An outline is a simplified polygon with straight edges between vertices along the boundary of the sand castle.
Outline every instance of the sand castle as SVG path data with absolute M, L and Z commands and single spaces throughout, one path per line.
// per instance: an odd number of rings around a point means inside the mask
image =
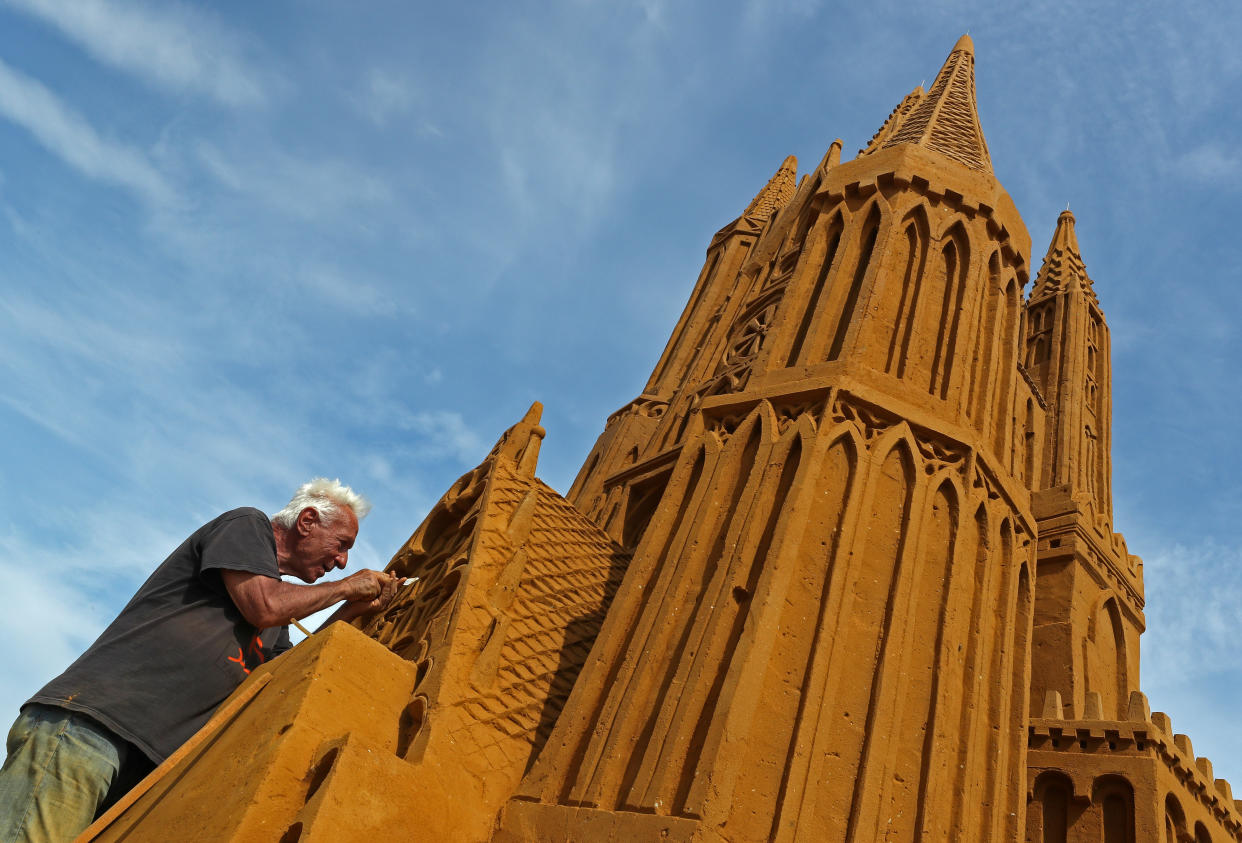
M 1242 815 L 1228 785 L 1139 691 L 1139 637 L 1144 627 L 1143 565 L 1112 527 L 1109 333 L 1067 210 L 1037 271 L 1024 222 L 995 176 L 976 112 L 973 45 L 963 36 L 928 90 L 914 89 L 855 158 L 842 163 L 840 141 L 802 178 L 789 157 L 739 217 L 715 234 L 685 310 L 641 395 L 614 413 L 564 498 L 534 476 L 542 437 L 538 405 L 443 497 L 389 566 L 412 579 L 387 611 L 358 629 L 338 623 L 254 672 L 199 734 L 85 835 L 90 840 L 766 841 L 1242 841 Z

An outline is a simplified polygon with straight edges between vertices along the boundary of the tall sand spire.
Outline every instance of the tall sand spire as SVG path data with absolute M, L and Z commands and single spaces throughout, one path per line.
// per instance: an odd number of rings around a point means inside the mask
M 765 220 L 786 205 L 794 195 L 797 185 L 797 157 L 791 154 L 783 162 L 779 169 L 754 198 L 742 216 L 746 218 Z
M 922 89 L 917 89 L 903 101 L 889 122 L 900 121 L 893 127 L 883 127 L 869 148 L 887 148 L 906 143 L 913 143 L 941 153 L 971 169 L 990 173 L 992 168 L 986 143 L 978 120 L 974 76 L 974 47 L 969 35 L 963 35 L 954 46 L 927 94 L 918 97 Z
M 1093 284 L 1087 273 L 1080 252 L 1075 229 L 1075 216 L 1067 209 L 1059 214 L 1054 234 L 1032 289 L 1031 300 L 1037 301 L 1047 296 L 1063 290 L 1081 289 L 1089 299 L 1096 300 Z

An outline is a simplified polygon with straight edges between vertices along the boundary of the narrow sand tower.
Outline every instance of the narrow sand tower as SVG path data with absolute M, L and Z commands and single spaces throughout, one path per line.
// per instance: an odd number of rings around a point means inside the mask
M 715 236 L 696 289 L 643 395 L 613 418 L 569 496 L 634 552 L 633 561 L 573 695 L 541 757 L 504 814 L 501 837 L 553 839 L 562 834 L 589 839 L 597 824 L 636 840 L 665 828 L 703 839 L 828 841 L 1016 839 L 1022 807 L 1034 524 L 1026 481 L 1037 469 L 1043 411 L 1019 368 L 1017 337 L 1030 242 L 1022 222 L 994 175 L 976 114 L 972 44 L 963 36 L 929 89 L 908 95 L 858 158 L 841 165 L 837 143 L 795 190 L 794 160 L 789 158 L 742 216 Z

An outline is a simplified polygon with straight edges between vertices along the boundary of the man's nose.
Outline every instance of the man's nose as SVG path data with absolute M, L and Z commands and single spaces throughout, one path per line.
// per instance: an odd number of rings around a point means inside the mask
M 340 554 L 335 558 L 336 566 L 343 570 L 347 564 L 348 554 L 348 550 Z

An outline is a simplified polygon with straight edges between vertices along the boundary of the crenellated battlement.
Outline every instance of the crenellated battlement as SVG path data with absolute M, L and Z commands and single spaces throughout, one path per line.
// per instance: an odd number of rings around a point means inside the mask
M 1137 804 L 1133 807 L 1140 818 L 1145 809 L 1140 798 L 1144 793 L 1155 802 L 1147 806 L 1158 826 L 1164 816 L 1176 827 L 1179 820 L 1189 829 L 1199 822 L 1242 842 L 1242 801 L 1234 800 L 1230 783 L 1214 776 L 1211 760 L 1196 756 L 1189 736 L 1174 731 L 1170 717 L 1162 712 L 1151 712 L 1147 698 L 1140 690 L 1130 693 L 1125 719 L 1102 718 L 1099 693 L 1087 692 L 1083 718 L 1066 718 L 1060 691 L 1046 692 L 1041 713 L 1028 723 L 1028 796 L 1046 812 L 1050 804 L 1059 804 L 1055 794 L 1050 800 L 1046 789 L 1066 783 L 1068 800 L 1094 808 L 1101 779 L 1121 777 L 1128 781 Z M 1043 821 L 1042 813 L 1032 812 L 1032 821 Z M 1147 784 L 1153 780 L 1158 784 L 1153 794 Z

